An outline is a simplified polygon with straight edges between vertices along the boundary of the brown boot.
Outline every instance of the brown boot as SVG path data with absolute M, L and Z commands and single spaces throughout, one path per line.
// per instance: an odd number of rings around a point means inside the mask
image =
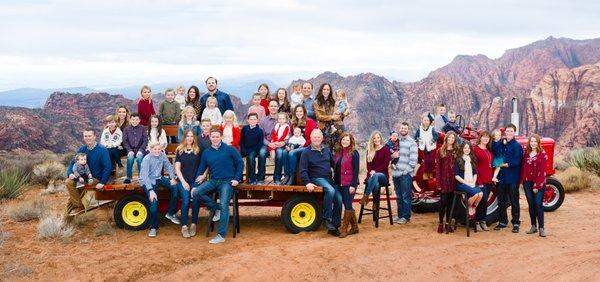
M 369 199 L 368 195 L 364 194 L 361 199 L 360 202 L 361 205 L 365 206 L 369 203 Z
M 339 238 L 345 238 L 348 234 L 348 228 L 350 220 L 350 213 L 347 211 L 345 211 L 344 214 L 341 227 Z
M 359 233 L 359 229 L 358 227 L 356 215 L 355 211 L 351 210 L 353 211 L 349 211 L 350 215 L 350 223 L 351 227 L 349 232 L 347 233 L 350 235 L 356 234 Z

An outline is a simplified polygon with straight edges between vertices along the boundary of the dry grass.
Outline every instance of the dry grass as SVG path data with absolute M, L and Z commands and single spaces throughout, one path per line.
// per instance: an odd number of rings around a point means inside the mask
M 116 232 L 116 230 L 113 224 L 114 223 L 112 223 L 108 221 L 103 221 L 96 227 L 95 231 L 95 235 L 98 236 L 111 236 L 115 234 Z
M 85 213 L 75 216 L 71 222 L 73 226 L 77 228 L 81 227 L 94 220 L 95 218 L 95 214 L 93 213 L 88 212 L 86 213 Z
M 588 148 L 580 149 L 572 151 L 566 160 L 570 165 L 578 168 L 582 170 L 591 172 L 600 177 L 600 147 L 592 147 Z
M 555 176 L 562 184 L 566 193 L 578 191 L 593 188 L 599 188 L 597 187 L 599 180 L 599 178 L 589 172 L 583 171 L 576 167 L 569 167 L 563 171 L 556 174 Z
M 50 215 L 50 216 L 43 218 L 38 225 L 37 234 L 37 239 L 41 240 L 46 239 L 66 239 L 70 237 L 74 234 L 74 228 L 66 224 L 62 217 L 55 215 Z
M 66 170 L 66 166 L 59 162 L 54 160 L 50 160 L 34 166 L 31 177 L 31 183 L 39 183 L 45 185 L 52 183 L 56 180 L 62 179 L 66 178 L 65 172 Z
M 5 231 L 4 230 L 1 223 L 0 224 L 0 249 L 1 249 L 6 241 L 9 237 L 9 233 Z
M 20 277 L 24 277 L 28 276 L 33 273 L 32 269 L 28 266 L 12 262 L 4 263 L 2 275 L 0 278 Z
M 35 200 L 24 202 L 20 204 L 11 206 L 7 208 L 6 213 L 9 218 L 10 219 L 15 222 L 21 222 L 36 219 L 42 218 L 48 208 L 42 199 L 36 199 Z

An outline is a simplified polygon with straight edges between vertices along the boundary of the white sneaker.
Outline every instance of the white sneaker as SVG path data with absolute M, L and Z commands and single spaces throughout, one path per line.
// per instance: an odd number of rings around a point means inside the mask
M 196 236 L 196 224 L 191 224 L 189 228 L 189 233 L 190 237 L 192 237 Z
M 153 238 L 157 236 L 157 229 L 154 228 L 150 229 L 150 230 L 148 234 L 148 238 L 149 237 Z
M 399 224 L 399 222 L 401 218 L 397 217 L 395 218 L 394 218 L 393 222 L 397 224 Z
M 217 234 L 214 238 L 209 241 L 210 244 L 218 244 L 223 243 L 225 242 L 225 238 L 224 238 L 219 234 Z
M 164 216 L 168 219 L 173 223 L 177 225 L 180 225 L 180 221 L 175 215 L 171 215 L 167 213 L 167 214 Z
M 216 209 L 213 217 L 212 220 L 215 221 L 215 222 L 220 220 L 220 210 L 217 209 L 217 211 Z
M 183 226 L 181 230 L 182 236 L 185 238 L 189 238 L 191 237 L 189 233 L 188 226 Z

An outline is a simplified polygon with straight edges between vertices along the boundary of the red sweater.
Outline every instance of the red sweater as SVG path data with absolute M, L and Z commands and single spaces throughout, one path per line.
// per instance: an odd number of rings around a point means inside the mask
M 477 176 L 476 185 L 492 184 L 493 172 L 492 164 L 493 156 L 491 152 L 487 149 L 482 149 L 477 145 L 473 145 L 473 151 L 477 162 L 476 164 Z
M 371 162 L 367 161 L 367 175 L 365 181 L 366 183 L 370 177 L 370 171 L 374 171 L 376 172 L 383 173 L 389 181 L 389 170 L 388 168 L 390 163 L 391 157 L 391 152 L 386 146 L 382 146 L 379 150 L 377 150 L 373 159 Z
M 540 189 L 544 187 L 546 182 L 546 167 L 547 157 L 543 149 L 541 152 L 532 157 L 526 153 L 523 159 L 521 174 L 521 182 L 529 181 L 534 182 L 534 189 Z
M 317 125 L 315 121 L 313 119 L 307 118 L 305 124 L 304 133 L 305 143 L 303 146 L 303 147 L 307 147 L 311 144 L 310 137 L 311 132 L 315 129 Z M 296 127 L 293 127 L 291 131 L 290 131 L 292 135 L 293 133 L 293 129 Z
M 269 104 L 269 99 L 261 99 L 260 105 L 264 108 L 265 112 L 265 116 L 269 116 L 270 115 L 269 106 L 268 108 Z
M 240 129 L 241 128 L 233 126 L 235 127 L 232 127 L 232 135 L 233 139 L 231 145 L 239 151 L 240 149 L 240 138 L 241 134 Z M 220 127 L 220 131 L 222 132 L 224 131 L 224 127 L 222 124 Z
M 149 120 L 151 116 L 155 114 L 155 111 L 153 105 L 152 100 L 148 100 L 140 99 L 138 102 L 138 112 L 140 119 L 140 124 L 144 126 L 146 126 L 149 124 Z

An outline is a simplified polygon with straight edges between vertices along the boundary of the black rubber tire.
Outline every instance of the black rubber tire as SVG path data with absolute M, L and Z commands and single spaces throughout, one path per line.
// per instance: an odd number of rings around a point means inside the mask
M 113 213 L 115 222 L 118 227 L 122 229 L 138 231 L 139 230 L 143 230 L 148 228 L 150 219 L 148 202 L 146 197 L 142 196 L 143 195 L 133 193 L 126 196 L 122 198 L 118 201 L 116 205 Z M 146 217 L 142 224 L 136 226 L 132 226 L 126 223 L 122 216 L 122 212 L 124 207 L 131 202 L 136 202 L 141 203 L 146 210 Z
M 565 195 L 564 187 L 562 185 L 558 180 L 552 177 L 548 177 L 546 180 L 546 189 L 552 189 L 552 188 L 548 186 L 552 186 L 555 187 L 558 191 L 559 197 L 557 201 L 553 204 L 548 206 L 544 205 L 544 211 L 549 212 L 554 211 L 560 207 L 564 201 Z
M 421 201 L 416 203 L 412 203 L 412 211 L 416 213 L 422 213 L 437 212 L 439 209 L 439 199 L 438 201 L 432 202 L 427 202 Z
M 322 220 L 322 207 L 314 197 L 312 196 L 300 194 L 295 194 L 288 199 L 284 204 L 281 211 L 281 215 L 282 221 L 286 229 L 290 232 L 294 234 L 301 232 L 308 231 L 316 231 L 320 227 Z M 293 222 L 292 217 L 292 211 L 298 204 L 307 204 L 314 208 L 314 221 L 308 226 L 304 227 L 298 226 Z

